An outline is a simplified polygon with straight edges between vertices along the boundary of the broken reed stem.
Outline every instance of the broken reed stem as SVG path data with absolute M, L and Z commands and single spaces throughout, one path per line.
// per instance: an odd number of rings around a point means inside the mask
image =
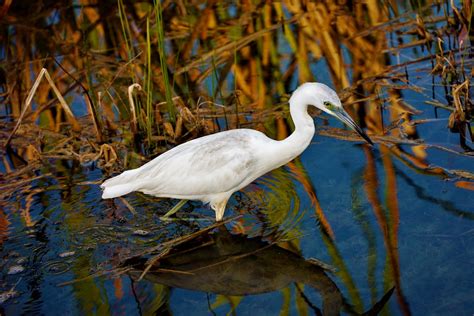
M 95 129 L 98 143 L 102 143 L 103 139 L 101 126 L 99 116 L 97 109 L 95 109 L 93 100 L 92 99 L 88 91 L 81 81 L 77 79 L 69 72 L 64 68 L 60 62 L 59 63 L 55 57 L 54 59 L 55 63 L 65 72 L 65 74 L 72 78 L 83 90 L 85 94 L 85 101 L 89 109 Z M 99 109 L 100 107 L 100 91 L 99 93 Z
M 194 238 L 202 234 L 236 219 L 242 217 L 240 216 L 233 217 L 221 222 L 218 222 L 199 231 L 186 236 L 180 237 L 170 241 L 163 243 L 157 247 L 166 248 L 162 252 L 148 260 L 147 265 L 141 274 L 138 280 L 139 281 L 143 279 L 147 273 L 156 262 L 160 259 L 168 254 L 174 246 L 176 246 Z
M 180 237 L 177 238 L 163 243 L 146 251 L 146 252 L 142 253 L 142 255 L 151 253 L 163 247 L 171 246 L 175 246 L 194 238 L 206 232 L 237 219 L 242 217 L 242 215 L 238 215 L 233 217 L 232 217 L 220 222 L 217 222 L 194 233 Z
M 230 222 L 243 216 L 239 215 L 230 218 L 221 222 L 216 223 L 200 230 L 194 233 L 171 240 L 163 243 L 139 254 L 125 259 L 127 260 L 148 254 L 161 248 L 166 248 L 163 252 L 152 258 L 147 262 L 149 262 L 146 268 L 142 273 L 140 277 L 140 281 L 144 277 L 149 270 L 156 261 L 164 256 L 175 246 L 185 242 L 198 236 L 215 228 Z M 109 274 L 114 273 L 119 275 L 128 272 L 134 269 L 131 267 L 125 267 L 121 268 L 116 268 L 108 270 L 99 271 L 85 277 L 61 283 L 56 286 L 64 286 L 69 285 Z M 167 272 L 171 272 L 173 270 L 167 270 Z M 180 272 L 183 273 L 187 272 Z
M 137 120 L 136 109 L 135 104 L 133 98 L 133 91 L 136 87 L 140 92 L 143 88 L 138 83 L 134 83 L 128 87 L 128 90 L 129 104 L 132 117 L 131 124 L 132 133 L 135 134 L 137 133 Z
M 132 207 L 132 206 L 125 198 L 121 196 L 122 197 L 118 197 L 122 203 L 126 206 L 132 215 L 136 216 L 137 214 L 136 210 Z
M 141 281 L 155 263 L 160 259 L 165 256 L 171 251 L 172 247 L 170 246 L 168 247 L 158 255 L 150 259 L 147 263 L 147 265 L 143 271 L 138 279 L 138 281 Z
M 469 81 L 467 80 L 465 80 L 462 84 L 456 85 L 453 86 L 453 90 L 452 95 L 454 100 L 454 104 L 456 108 L 456 110 L 460 112 L 461 113 L 465 112 L 464 111 L 460 97 L 461 89 L 467 89 L 469 86 Z
M 48 72 L 45 68 L 42 68 L 42 72 L 44 69 L 44 74 L 48 82 L 55 93 L 63 109 L 67 115 L 70 120 L 74 130 L 77 131 L 81 130 L 80 126 L 76 120 L 68 104 L 67 104 L 59 90 L 50 76 Z
M 89 109 L 89 111 L 91 114 L 92 119 L 93 123 L 96 133 L 97 141 L 100 143 L 102 143 L 103 139 L 100 127 L 99 126 L 98 121 L 96 115 L 98 115 L 96 111 L 95 111 L 92 103 L 90 99 L 89 98 L 85 98 L 85 101 Z M 99 91 L 98 96 L 99 108 L 101 105 L 100 96 L 100 92 Z
M 10 143 L 12 138 L 17 131 L 22 122 L 27 110 L 31 105 L 33 97 L 36 91 L 43 76 L 45 76 L 50 86 L 53 90 L 57 97 L 62 107 L 69 119 L 72 125 L 74 131 L 79 131 L 80 127 L 71 110 L 58 89 L 51 78 L 46 68 L 42 68 L 29 93 L 25 101 L 23 109 L 13 130 L 9 136 L 4 147 L 8 147 Z
M 14 134 L 15 134 L 19 127 L 27 110 L 30 106 L 33 96 L 36 91 L 42 77 L 43 77 L 44 73 L 46 70 L 44 67 L 40 72 L 40 73 L 33 85 L 26 99 L 25 104 L 16 124 L 13 130 L 7 139 L 5 147 L 8 147 L 11 140 Z

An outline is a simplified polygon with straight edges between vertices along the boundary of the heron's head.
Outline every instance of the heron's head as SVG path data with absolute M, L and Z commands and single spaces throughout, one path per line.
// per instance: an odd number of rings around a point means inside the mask
M 311 105 L 337 118 L 356 132 L 362 137 L 371 145 L 374 144 L 361 127 L 354 122 L 354 121 L 344 109 L 338 96 L 337 93 L 326 85 L 321 83 L 305 83 L 300 86 L 297 89 L 292 95 L 290 102 L 299 103 L 303 105 Z

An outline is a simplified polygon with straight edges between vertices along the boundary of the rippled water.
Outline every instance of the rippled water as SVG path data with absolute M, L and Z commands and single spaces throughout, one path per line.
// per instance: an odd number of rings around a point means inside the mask
M 301 157 L 301 168 L 306 171 L 333 233 L 332 239 L 322 230 L 308 191 L 295 176 L 291 166 L 280 168 L 235 196 L 231 201 L 227 216 L 244 215 L 225 226 L 237 239 L 228 247 L 248 254 L 245 235 L 253 236 L 262 244 L 280 241 L 279 246 L 291 250 L 296 261 L 294 270 L 304 269 L 305 259 L 315 258 L 334 267 L 336 272 L 324 271 L 325 278 L 336 284 L 345 302 L 359 312 L 370 309 L 391 287 L 396 287 L 386 307 L 390 313 L 398 314 L 408 310 L 415 314 L 468 314 L 474 307 L 472 297 L 472 268 L 474 238 L 472 200 L 467 192 L 440 177 L 419 174 L 386 152 L 316 135 L 313 143 Z M 174 287 L 168 272 L 162 284 L 159 277 L 137 281 L 130 275 L 88 277 L 95 273 L 116 267 L 126 259 L 164 241 L 191 233 L 212 224 L 212 211 L 198 203 L 189 203 L 177 214 L 181 217 L 202 220 L 163 222 L 158 218 L 173 205 L 174 201 L 157 201 L 135 193 L 126 197 L 136 214 L 132 213 L 122 201 L 101 201 L 99 185 L 83 183 L 102 179 L 100 169 L 82 167 L 65 161 L 52 161 L 45 171 L 53 174 L 31 182 L 26 190 L 14 194 L 2 209 L 2 220 L 8 224 L 2 239 L 2 309 L 5 314 L 34 313 L 63 314 L 67 312 L 81 313 L 147 314 L 155 311 L 185 314 L 191 310 L 196 314 L 225 313 L 232 310 L 244 314 L 257 312 L 266 314 L 315 312 L 313 306 L 322 306 L 321 291 L 311 285 L 312 274 L 298 275 L 297 285 L 283 282 L 274 288 L 268 287 L 263 294 L 232 296 L 231 284 L 206 288 L 204 283 L 218 282 L 223 268 L 218 265 L 215 274 L 200 275 L 201 288 L 179 273 Z M 266 263 L 251 254 L 244 259 L 256 262 L 241 264 L 247 271 L 239 271 L 239 264 L 232 266 L 237 284 L 243 287 L 248 280 L 244 272 L 250 273 L 257 285 L 269 272 L 275 280 L 286 274 L 287 265 L 275 263 L 278 255 Z M 451 158 L 450 164 L 466 165 L 464 160 Z M 206 239 L 219 238 L 217 230 Z
M 424 102 L 436 100 L 444 104 L 450 104 L 440 76 L 432 76 L 432 64 L 421 52 L 401 49 L 392 55 L 387 54 L 387 64 L 407 64 L 392 71 L 399 79 L 374 78 L 384 84 L 401 86 L 372 91 L 375 95 L 355 95 L 360 98 L 372 98 L 374 111 L 366 119 L 380 137 L 376 146 L 318 135 L 301 157 L 261 178 L 233 196 L 228 205 L 225 218 L 236 217 L 224 225 L 198 234 L 186 242 L 179 238 L 198 232 L 214 224 L 214 212 L 200 202 L 188 202 L 177 214 L 177 220 L 164 221 L 159 218 L 176 204 L 176 200 L 160 200 L 134 192 L 123 199 L 102 200 L 99 184 L 110 174 L 94 163 L 50 158 L 26 166 L 21 158 L 6 151 L 0 166 L 0 314 L 11 315 L 80 315 L 84 314 L 145 315 L 153 314 L 196 315 L 219 314 L 252 315 L 359 314 L 366 312 L 395 315 L 471 315 L 474 311 L 474 209 L 472 187 L 473 157 L 464 153 L 459 144 L 459 136 L 447 128 L 450 112 L 438 108 L 436 116 L 432 106 Z M 411 145 L 385 141 L 390 124 L 398 120 L 402 114 L 389 97 L 398 98 L 417 109 L 408 119 L 429 121 L 397 130 L 397 141 L 423 140 L 424 144 Z M 310 67 L 320 81 L 332 86 L 328 64 L 313 62 Z M 323 115 L 315 119 L 318 134 L 326 134 L 328 126 L 343 128 L 340 122 Z M 381 132 L 373 117 L 380 117 L 384 124 Z M 12 176 L 16 172 L 30 167 L 31 171 Z M 412 33 L 408 33 L 398 38 L 411 38 Z M 466 55 L 466 66 L 472 60 Z M 173 247 L 166 246 L 174 239 Z M 411 89 L 400 88 L 411 84 Z

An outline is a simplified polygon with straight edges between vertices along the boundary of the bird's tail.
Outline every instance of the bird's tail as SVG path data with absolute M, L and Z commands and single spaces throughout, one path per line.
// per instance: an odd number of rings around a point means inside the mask
M 113 198 L 121 196 L 137 190 L 138 189 L 136 181 L 136 177 L 135 170 L 128 170 L 117 176 L 109 179 L 105 181 L 100 185 L 103 190 L 102 198 L 105 199 Z

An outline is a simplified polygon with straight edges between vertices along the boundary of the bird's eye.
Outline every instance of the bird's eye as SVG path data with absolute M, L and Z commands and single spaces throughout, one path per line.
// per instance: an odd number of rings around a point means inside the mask
M 333 109 L 334 111 L 335 107 L 332 103 L 328 101 L 324 101 L 323 104 L 327 109 L 332 111 Z

